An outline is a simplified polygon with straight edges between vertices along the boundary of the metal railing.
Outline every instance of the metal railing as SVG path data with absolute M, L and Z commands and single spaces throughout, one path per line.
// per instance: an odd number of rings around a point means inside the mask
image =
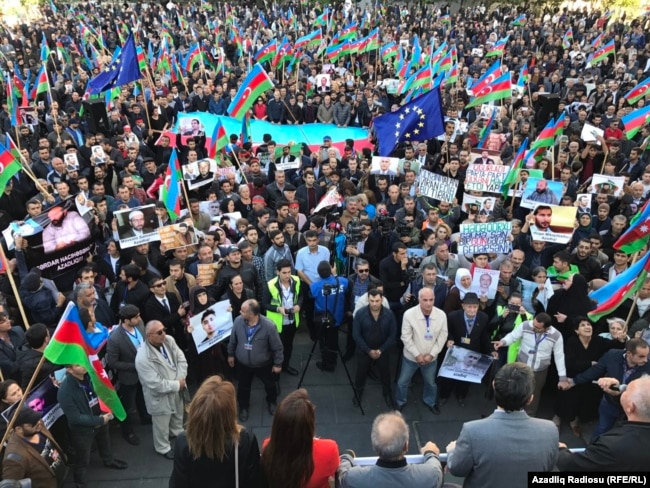
M 357 457 L 353 459 L 355 465 L 373 465 L 377 463 L 378 457 Z M 420 454 L 413 455 L 406 455 L 406 459 L 408 464 L 419 464 L 423 462 L 424 456 Z M 441 453 L 438 457 L 442 464 L 445 464 L 447 460 L 447 453 Z M 573 448 L 569 450 L 573 453 L 577 453 L 582 452 L 586 449 L 582 448 Z

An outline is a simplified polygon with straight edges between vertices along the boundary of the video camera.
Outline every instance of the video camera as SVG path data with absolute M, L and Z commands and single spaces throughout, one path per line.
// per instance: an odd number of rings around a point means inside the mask
M 347 243 L 349 245 L 355 245 L 359 242 L 363 240 L 362 233 L 364 226 L 356 216 L 348 224 L 346 229 Z
M 380 233 L 380 234 L 384 236 L 390 233 L 394 229 L 396 224 L 394 218 L 390 217 L 386 211 L 380 211 L 376 218 L 377 225 L 377 229 Z

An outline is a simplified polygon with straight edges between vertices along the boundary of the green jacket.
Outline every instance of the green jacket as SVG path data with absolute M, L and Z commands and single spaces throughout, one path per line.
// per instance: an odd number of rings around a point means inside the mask
M 520 349 L 521 340 L 517 340 L 512 344 L 508 347 L 507 363 L 512 363 L 517 361 L 518 354 Z M 517 314 L 514 324 L 513 330 L 517 329 L 524 321 L 521 314 Z M 501 316 L 506 307 L 502 305 L 498 305 L 496 309 L 497 316 Z M 533 315 L 527 312 L 525 320 L 533 320 Z M 493 334 L 493 340 L 496 335 L 498 331 L 498 327 Z
M 279 277 L 275 277 L 268 282 L 265 288 L 264 293 L 263 305 L 266 312 L 265 314 L 276 326 L 279 333 L 281 333 L 283 328 L 283 315 L 277 310 L 283 306 L 279 281 Z M 291 275 L 292 282 L 293 302 L 295 307 L 296 305 L 302 308 L 302 302 L 301 285 L 299 277 Z M 296 328 L 299 326 L 300 318 L 300 313 L 294 313 L 294 321 Z

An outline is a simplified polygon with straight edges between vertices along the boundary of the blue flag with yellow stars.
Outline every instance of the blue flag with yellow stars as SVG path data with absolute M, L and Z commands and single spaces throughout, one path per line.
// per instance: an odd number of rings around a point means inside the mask
M 403 106 L 395 112 L 387 113 L 376 118 L 373 123 L 379 143 L 378 152 L 380 156 L 389 156 L 398 143 L 422 141 L 436 137 L 444 133 L 444 123 L 442 103 L 439 88 L 434 88 Z
M 110 64 L 104 67 L 101 73 L 89 81 L 87 94 L 96 94 L 122 86 L 142 78 L 137 58 L 136 46 L 133 37 L 131 33 L 122 47 L 120 52 L 114 57 Z

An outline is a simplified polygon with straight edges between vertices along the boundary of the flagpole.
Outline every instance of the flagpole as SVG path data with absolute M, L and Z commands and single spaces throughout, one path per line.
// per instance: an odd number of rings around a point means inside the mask
M 629 311 L 625 321 L 625 325 L 629 331 L 629 327 L 628 324 L 631 318 L 636 307 L 636 300 L 638 297 L 638 293 L 639 292 L 635 293 L 633 297 L 632 304 Z
M 23 155 L 19 155 L 18 160 L 20 164 L 22 169 L 25 173 L 35 184 L 38 189 L 47 197 L 52 197 L 52 195 L 43 187 L 34 174 L 31 169 L 26 163 L 23 159 Z M 17 138 L 17 142 L 15 143 L 19 151 L 21 151 L 20 142 L 19 136 Z M 17 131 L 17 125 L 13 128 Z M 9 139 L 13 142 L 10 136 L 8 134 Z
M 243 170 L 240 162 L 237 156 L 236 150 L 235 152 L 233 149 L 232 153 L 239 168 L 240 173 L 247 185 L 249 183 L 246 176 L 244 171 Z
M 7 429 L 0 442 L 0 445 L 4 446 L 5 442 L 10 434 L 18 417 L 18 414 L 24 405 L 28 394 L 31 390 L 37 377 L 41 370 L 46 358 L 44 354 L 42 354 L 38 364 L 26 388 L 23 392 L 23 396 L 19 402 L 17 407 L 14 411 L 14 414 L 11 419 L 7 426 Z
M 48 72 L 47 71 L 47 67 L 44 61 L 42 64 L 46 78 L 47 85 L 47 89 L 50 101 L 50 109 L 54 99 L 52 95 Z M 57 142 L 60 146 L 61 142 L 61 138 L 60 129 L 58 122 L 58 110 L 52 113 L 54 120 L 55 124 L 54 125 L 57 135 Z M 38 80 L 35 81 L 38 83 Z
M 27 330 L 31 326 L 29 325 L 25 311 L 12 273 L 9 268 L 9 264 L 6 257 L 3 246 L 0 245 L 0 257 L 4 263 L 6 267 L 6 273 L 15 296 L 24 325 Z

